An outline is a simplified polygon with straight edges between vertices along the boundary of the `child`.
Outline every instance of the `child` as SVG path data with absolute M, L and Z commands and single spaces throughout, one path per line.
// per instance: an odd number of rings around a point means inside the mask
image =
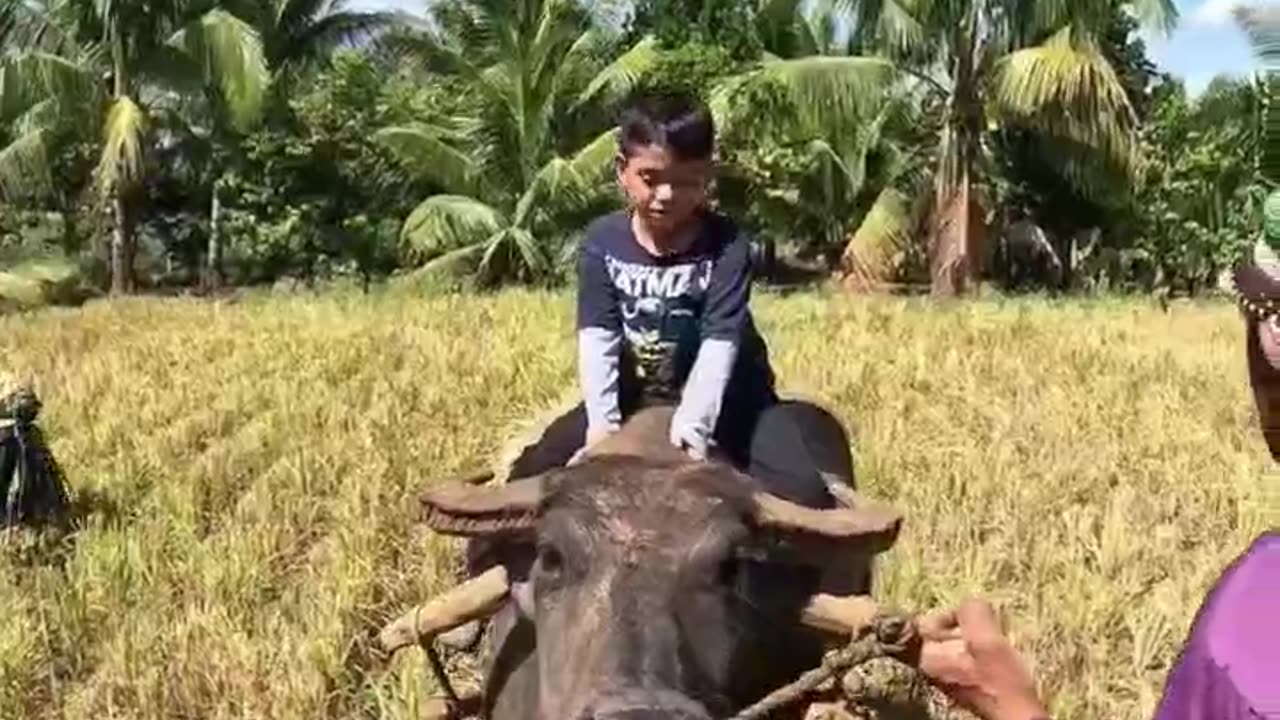
M 646 405 L 663 404 L 676 407 L 669 440 L 696 458 L 704 458 L 713 444 L 784 498 L 826 508 L 832 502 L 796 427 L 781 413 L 768 413 L 778 402 L 766 346 L 757 331 L 748 306 L 751 280 L 750 244 L 730 219 L 706 207 L 707 189 L 713 173 L 714 124 L 707 108 L 689 98 L 671 97 L 641 102 L 627 111 L 621 121 L 616 171 L 627 208 L 595 220 L 589 228 L 579 256 L 577 309 L 579 376 L 584 398 L 583 406 L 558 420 L 512 467 L 512 476 L 525 475 L 568 462 L 564 446 L 572 437 L 573 452 L 618 429 L 625 418 Z

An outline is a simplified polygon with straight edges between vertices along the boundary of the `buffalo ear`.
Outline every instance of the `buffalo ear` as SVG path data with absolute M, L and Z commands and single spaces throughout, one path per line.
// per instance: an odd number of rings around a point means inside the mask
M 902 524 L 902 515 L 893 508 L 858 497 L 856 505 L 823 510 L 801 506 L 761 490 L 752 495 L 753 509 L 751 520 L 757 527 L 778 537 L 787 545 L 795 549 L 801 562 L 826 565 L 831 553 L 855 553 L 870 557 L 887 551 L 895 544 Z
M 419 500 L 425 524 L 432 529 L 443 534 L 474 537 L 491 535 L 528 533 L 535 527 L 545 485 L 543 476 L 532 476 L 496 486 L 478 486 L 465 482 L 458 482 L 428 489 L 420 495 Z

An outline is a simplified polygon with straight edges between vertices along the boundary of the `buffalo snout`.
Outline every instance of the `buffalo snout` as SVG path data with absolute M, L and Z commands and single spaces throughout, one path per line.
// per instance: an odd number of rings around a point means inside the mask
M 701 704 L 682 694 L 667 690 L 632 690 L 605 694 L 598 697 L 579 720 L 711 720 L 711 716 Z

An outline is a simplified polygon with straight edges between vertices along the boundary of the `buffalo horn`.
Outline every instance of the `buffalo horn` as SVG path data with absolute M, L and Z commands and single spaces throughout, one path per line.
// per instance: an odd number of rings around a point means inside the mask
M 479 486 L 463 481 L 433 487 L 422 493 L 419 499 L 425 524 L 438 532 L 445 534 L 472 536 L 527 530 L 533 526 L 542 493 L 542 480 L 538 475 L 495 486 Z
M 815 509 L 793 503 L 766 492 L 756 492 L 754 496 L 755 510 L 754 517 L 757 524 L 772 529 L 820 537 L 831 540 L 856 542 L 861 550 L 871 553 L 883 552 L 892 546 L 896 539 L 902 523 L 901 514 L 890 508 L 864 500 L 856 507 L 838 507 L 831 509 Z
M 506 568 L 499 565 L 435 598 L 423 605 L 416 607 L 384 627 L 379 634 L 379 642 L 384 650 L 389 654 L 474 620 L 492 615 L 506 598 L 510 589 L 510 584 Z

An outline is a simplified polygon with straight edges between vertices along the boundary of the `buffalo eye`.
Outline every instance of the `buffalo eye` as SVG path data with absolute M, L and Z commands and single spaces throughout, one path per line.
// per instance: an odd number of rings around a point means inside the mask
M 719 585 L 725 588 L 732 588 L 736 586 L 739 576 L 741 568 L 741 564 L 739 558 L 735 555 L 731 555 L 721 560 L 716 569 L 716 578 Z
M 538 545 L 537 552 L 537 560 L 541 573 L 548 578 L 554 580 L 559 578 L 563 570 L 564 562 L 563 554 L 552 543 L 544 542 Z

